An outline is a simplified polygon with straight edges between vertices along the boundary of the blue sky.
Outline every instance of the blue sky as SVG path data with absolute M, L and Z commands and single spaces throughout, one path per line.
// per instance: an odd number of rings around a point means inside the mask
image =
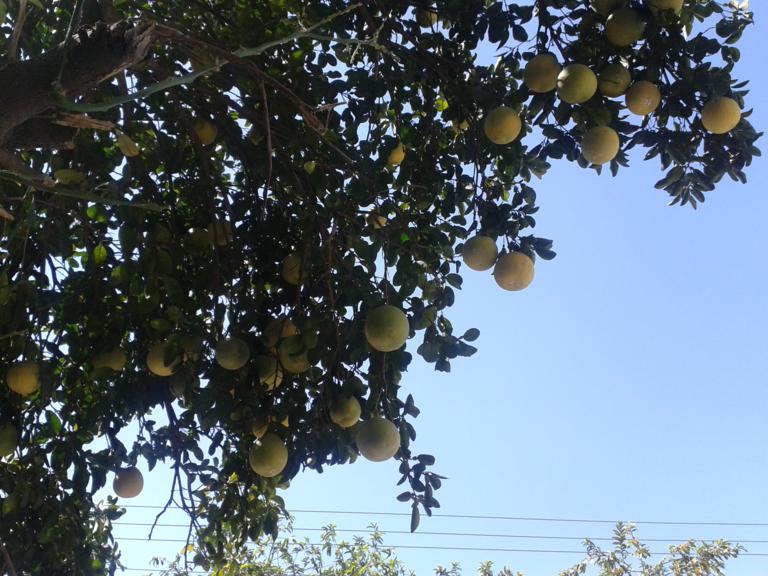
M 768 305 L 766 301 L 768 200 L 760 183 L 768 178 L 766 162 L 759 157 L 748 173 L 748 186 L 725 180 L 698 210 L 666 207 L 666 195 L 652 187 L 661 174 L 655 160 L 644 164 L 638 159 L 615 179 L 568 165 L 558 165 L 536 186 L 539 196 L 538 235 L 554 239 L 558 256 L 553 262 L 538 262 L 534 284 L 521 294 L 500 291 L 490 274 L 466 271 L 465 284 L 450 317 L 458 331 L 474 326 L 482 330 L 476 356 L 454 362 L 452 374 L 434 373 L 431 367 L 416 361 L 403 380 L 404 392 L 413 394 L 423 414 L 416 420 L 416 450 L 437 456 L 436 471 L 450 478 L 436 495 L 445 514 L 672 521 L 758 522 L 767 520 L 768 435 L 765 412 L 768 402 Z M 434 566 L 459 560 L 470 573 L 484 559 L 533 575 L 551 575 L 581 559 L 580 555 L 461 551 L 460 547 L 580 550 L 576 541 L 418 535 L 388 534 L 386 544 L 451 547 L 455 550 L 398 550 L 398 555 L 419 574 L 429 574 Z M 397 462 L 361 463 L 298 477 L 284 495 L 291 509 L 408 512 L 408 506 L 396 502 Z M 597 524 L 424 518 L 419 531 L 590 537 L 610 537 L 611 524 Z M 752 2 L 757 22 L 740 43 L 743 57 L 736 76 L 752 79 L 748 105 L 756 108 L 751 120 L 758 130 L 768 127 L 768 115 L 760 105 L 768 101 L 768 84 L 763 74 L 768 12 L 763 2 Z M 640 525 L 639 538 L 714 538 L 768 540 L 768 527 Z M 363 529 L 373 521 L 386 531 L 408 531 L 408 517 L 296 514 L 296 527 L 315 528 L 334 522 L 340 529 Z M 152 555 L 174 555 L 182 544 L 121 540 L 127 567 L 146 568 Z M 134 504 L 162 504 L 167 496 L 167 478 L 159 471 L 145 476 L 147 488 Z M 768 571 L 768 556 L 740 558 L 729 565 L 729 576 L 751 576 Z M 131 507 L 123 522 L 150 522 L 156 511 Z M 121 524 L 118 536 L 145 538 L 149 529 Z M 184 538 L 183 528 L 158 528 L 156 538 Z M 749 551 L 768 553 L 768 544 L 748 544 Z M 184 522 L 181 516 L 170 512 L 162 522 Z M 664 543 L 651 543 L 652 550 L 664 550 Z

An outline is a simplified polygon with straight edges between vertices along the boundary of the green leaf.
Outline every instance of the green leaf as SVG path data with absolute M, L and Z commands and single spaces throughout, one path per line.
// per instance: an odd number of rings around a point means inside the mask
M 415 532 L 419 526 L 420 520 L 420 515 L 418 505 L 415 501 L 412 507 L 410 526 L 410 532 Z
M 470 328 L 462 335 L 461 339 L 468 342 L 472 342 L 478 339 L 480 335 L 480 331 L 475 328 Z
M 101 243 L 94 247 L 93 253 L 93 257 L 94 263 L 98 266 L 103 265 L 107 260 L 109 256 L 108 249 Z

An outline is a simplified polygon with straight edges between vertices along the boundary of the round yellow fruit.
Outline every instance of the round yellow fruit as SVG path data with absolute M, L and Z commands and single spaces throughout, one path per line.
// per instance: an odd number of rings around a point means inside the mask
M 587 101 L 594 96 L 597 90 L 597 78 L 593 71 L 585 65 L 581 64 L 572 64 L 565 67 L 558 76 L 557 83 L 557 92 L 559 97 L 564 101 L 571 104 L 579 104 Z
M 282 383 L 283 377 L 283 371 L 279 364 L 277 359 L 273 356 L 260 355 L 255 358 L 255 362 L 259 381 L 266 386 L 267 390 L 271 391 L 278 387 Z
M 619 8 L 623 7 L 626 3 L 626 0 L 590 0 L 590 5 L 593 10 L 604 17 L 608 17 L 613 12 Z
M 108 368 L 116 372 L 122 371 L 126 364 L 127 360 L 125 353 L 120 348 L 116 348 L 110 351 L 101 353 L 94 356 L 92 361 L 94 369 Z
M 592 164 L 600 165 L 611 161 L 618 154 L 620 147 L 620 141 L 618 133 L 613 129 L 607 126 L 597 126 L 587 131 L 582 139 L 582 154 L 585 159 Z
M 491 111 L 486 117 L 484 123 L 484 131 L 488 139 L 492 142 L 498 145 L 503 145 L 508 144 L 515 140 L 521 132 L 522 124 L 519 116 L 513 109 L 502 106 Z
M 18 431 L 14 425 L 10 423 L 0 425 L 0 458 L 8 457 L 14 453 L 18 445 L 19 438 Z
M 294 253 L 292 253 L 285 257 L 281 264 L 281 276 L 288 284 L 295 285 L 299 285 L 302 278 L 302 260 L 300 256 Z
M 284 469 L 287 464 L 288 458 L 288 451 L 284 443 L 278 436 L 273 433 L 269 433 L 261 437 L 259 441 L 250 448 L 248 458 L 251 469 L 261 476 L 269 478 L 279 475 Z
M 617 47 L 626 47 L 630 46 L 642 38 L 645 30 L 646 24 L 639 13 L 635 10 L 630 8 L 619 8 L 610 15 L 607 20 L 605 26 L 606 37 L 611 44 Z
M 8 369 L 6 375 L 6 382 L 8 387 L 16 393 L 22 396 L 28 396 L 38 391 L 40 387 L 39 366 L 33 362 L 17 362 Z
M 480 271 L 484 271 L 492 268 L 495 263 L 498 256 L 498 249 L 495 241 L 491 238 L 487 236 L 478 235 L 466 241 L 462 249 L 462 257 L 465 264 L 473 270 Z
M 705 104 L 702 110 L 701 117 L 705 129 L 714 134 L 724 134 L 731 131 L 739 124 L 741 117 L 741 111 L 737 102 L 731 98 L 727 97 L 720 97 L 711 100 Z
M 293 335 L 281 341 L 278 348 L 278 354 L 281 365 L 284 371 L 289 373 L 298 374 L 308 371 L 311 367 L 308 357 L 306 347 L 300 335 Z
M 532 282 L 534 275 L 534 264 L 530 257 L 522 252 L 510 252 L 500 257 L 497 262 L 493 274 L 497 283 L 502 289 L 510 291 L 518 291 L 526 288 Z
M 632 83 L 632 79 L 630 71 L 621 63 L 614 63 L 605 67 L 598 75 L 598 88 L 603 95 L 613 98 L 618 97 L 624 94 Z
M 117 136 L 117 141 L 118 147 L 125 157 L 137 157 L 140 153 L 140 149 L 138 145 L 127 135 L 121 132 L 119 132 Z
M 366 318 L 364 332 L 369 345 L 376 350 L 384 352 L 396 351 L 404 345 L 408 337 L 410 329 L 408 319 L 404 312 L 395 306 L 383 305 L 370 311 Z
M 216 346 L 215 351 L 215 359 L 220 366 L 228 370 L 238 370 L 245 366 L 250 358 L 250 350 L 246 342 L 238 338 L 229 338 L 219 342 Z
M 545 93 L 554 90 L 557 84 L 557 80 L 558 76 L 562 70 L 561 66 L 558 62 L 556 56 L 550 53 L 542 53 L 531 59 L 525 66 L 523 80 L 524 84 L 528 87 L 531 92 L 540 93 Z
M 179 364 L 180 360 L 177 356 L 170 364 L 166 364 L 165 359 L 166 350 L 168 345 L 167 343 L 157 343 L 150 348 L 147 355 L 146 363 L 149 371 L 158 376 L 165 377 L 172 376 Z
M 252 419 L 251 424 L 251 431 L 255 438 L 259 438 L 263 437 L 267 433 L 271 420 L 264 414 L 258 414 Z
M 402 143 L 398 142 L 396 145 L 389 153 L 387 160 L 388 165 L 399 165 L 404 160 L 405 156 L 405 149 Z
M 329 413 L 331 421 L 338 426 L 342 428 L 349 428 L 356 424 L 360 418 L 361 414 L 361 408 L 359 400 L 353 396 L 343 396 L 337 398 L 331 405 Z
M 434 10 L 422 8 L 417 8 L 415 12 L 416 19 L 419 25 L 425 28 L 429 28 L 435 25 L 438 21 L 438 14 Z
M 660 105 L 661 99 L 661 94 L 658 88 L 654 83 L 645 80 L 641 80 L 634 83 L 627 91 L 625 97 L 626 107 L 633 113 L 641 116 L 645 116 L 652 113 Z
M 400 434 L 394 423 L 386 419 L 377 416 L 362 422 L 358 425 L 356 435 L 356 444 L 361 454 L 367 459 L 374 462 L 379 462 L 387 460 L 395 455 L 400 447 Z
M 143 489 L 144 482 L 142 473 L 136 467 L 130 467 L 117 472 L 113 481 L 113 490 L 117 496 L 124 498 L 133 498 L 139 495 Z
M 645 0 L 646 5 L 654 12 L 672 10 L 677 14 L 681 13 L 684 2 L 684 0 Z
M 197 118 L 194 122 L 193 127 L 196 135 L 200 142 L 205 146 L 212 144 L 216 140 L 218 131 L 217 126 L 205 118 Z
M 262 334 L 262 338 L 266 346 L 271 349 L 278 344 L 280 340 L 299 333 L 299 331 L 295 324 L 290 319 L 283 317 L 278 317 L 269 323 Z

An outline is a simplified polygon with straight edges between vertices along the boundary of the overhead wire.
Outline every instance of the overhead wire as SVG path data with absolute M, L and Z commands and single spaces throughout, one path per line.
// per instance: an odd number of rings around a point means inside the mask
M 617 520 L 550 517 L 483 515 L 457 514 L 448 514 L 432 513 L 431 518 L 471 519 L 513 521 L 548 522 L 584 523 L 616 524 Z M 719 521 L 685 521 L 637 520 L 631 524 L 642 525 L 719 526 L 748 527 L 768 527 L 768 522 L 741 522 Z M 325 510 L 295 509 L 288 512 L 292 514 L 318 514 L 341 515 L 390 516 L 411 516 L 409 512 L 358 511 L 342 510 Z M 122 507 L 129 508 L 160 509 L 164 506 L 156 505 L 139 505 L 127 504 Z
M 392 534 L 459 537 L 506 538 L 513 539 L 533 539 L 582 541 L 586 540 L 611 542 L 614 538 L 606 537 L 557 536 L 549 535 L 463 532 L 437 531 L 424 531 L 420 530 L 414 533 L 407 530 L 378 530 L 384 534 Z M 643 542 L 670 543 L 684 543 L 693 539 L 657 538 L 643 538 Z M 126 526 L 149 527 L 154 525 L 150 522 L 125 522 L 117 521 L 112 524 L 117 527 Z M 334 528 L 335 532 L 344 533 L 371 534 L 375 532 L 369 528 L 361 529 L 346 529 Z M 768 540 L 760 540 L 732 538 L 733 541 L 742 544 L 768 544 Z M 291 527 L 291 532 L 322 532 L 324 528 Z M 168 524 L 158 523 L 155 527 L 188 528 L 188 524 Z M 701 542 L 710 542 L 724 539 L 722 538 L 697 538 L 693 540 Z

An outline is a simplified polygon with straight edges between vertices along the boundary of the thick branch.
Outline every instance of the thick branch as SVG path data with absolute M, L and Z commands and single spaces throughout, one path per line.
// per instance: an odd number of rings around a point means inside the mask
M 12 62 L 0 70 L 0 141 L 0 147 L 5 147 L 9 144 L 12 131 L 36 116 L 56 107 L 57 97 L 64 95 L 78 95 L 94 87 L 128 67 L 136 64 L 145 58 L 153 41 L 154 25 L 144 22 L 137 24 L 124 21 L 111 26 L 99 22 L 95 27 L 81 30 L 65 45 L 60 46 L 38 57 L 19 62 Z M 65 62 L 58 94 L 55 86 L 62 63 Z

